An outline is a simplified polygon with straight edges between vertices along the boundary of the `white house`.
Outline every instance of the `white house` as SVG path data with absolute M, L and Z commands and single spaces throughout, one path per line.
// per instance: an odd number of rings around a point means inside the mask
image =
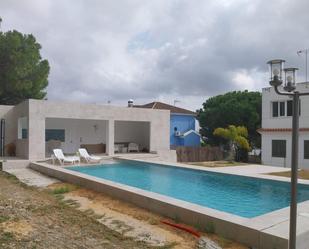
M 292 99 L 287 96 L 283 96 L 276 94 L 274 88 L 270 87 L 262 89 L 262 125 L 259 131 L 262 137 L 262 163 L 268 165 L 280 166 L 287 167 L 291 167 L 291 144 L 292 140 L 291 136 L 292 130 Z M 300 101 L 299 140 L 299 168 L 309 168 L 309 96 L 303 96 Z M 305 83 L 301 83 L 297 84 L 297 89 L 301 92 L 309 92 L 309 82 Z
M 1 133 L 1 144 L 5 151 L 10 144 L 14 145 L 17 157 L 32 160 L 43 159 L 49 156 L 53 146 L 60 147 L 66 153 L 70 154 L 75 153 L 80 146 L 85 145 L 102 145 L 102 151 L 109 155 L 114 155 L 115 144 L 127 144 L 131 142 L 138 144 L 141 152 L 154 152 L 168 155 L 171 152 L 169 148 L 170 115 L 170 111 L 164 110 L 145 109 L 130 107 L 120 107 L 108 105 L 74 103 L 66 102 L 38 100 L 27 100 L 15 106 L 8 106 L 0 105 Z

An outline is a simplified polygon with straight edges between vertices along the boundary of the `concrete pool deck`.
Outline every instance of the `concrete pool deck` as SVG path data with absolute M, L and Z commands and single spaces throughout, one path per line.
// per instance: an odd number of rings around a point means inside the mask
M 253 177 L 266 179 L 284 181 L 288 182 L 290 181 L 288 177 L 278 176 L 272 175 L 268 175 L 269 173 L 290 171 L 290 168 L 288 168 L 273 166 L 254 164 L 241 165 L 237 166 L 237 165 L 221 167 L 213 167 L 199 166 L 190 164 L 182 163 L 173 163 L 165 161 L 161 161 L 153 160 L 150 158 L 141 159 L 137 158 L 133 159 L 124 157 L 120 158 L 121 159 L 136 160 L 134 161 L 146 162 L 171 166 L 183 167 L 183 168 L 203 170 L 213 172 L 223 173 L 244 176 Z M 304 184 L 309 184 L 309 180 L 298 179 L 298 182 Z
M 65 168 L 44 163 L 32 163 L 30 167 L 40 172 L 67 182 L 80 185 L 90 189 L 108 194 L 112 196 L 132 203 L 138 206 L 171 218 L 180 220 L 185 223 L 198 227 L 202 229 L 211 227 L 217 233 L 223 236 L 245 244 L 254 248 L 272 249 L 277 248 L 284 249 L 288 247 L 289 215 L 289 207 L 285 208 L 256 217 L 252 218 L 245 218 L 187 202 L 129 186 L 79 173 Z M 136 160 L 169 165 L 193 169 L 239 175 L 283 181 L 289 181 L 288 178 L 269 175 L 264 175 L 273 172 L 287 171 L 289 169 L 257 165 L 238 166 L 218 168 L 209 168 L 198 166 L 176 163 L 165 162 L 144 158 Z M 298 204 L 298 225 L 297 229 L 298 243 L 297 248 L 302 249 L 308 249 L 309 239 L 309 200 Z M 309 184 L 308 179 L 299 181 L 304 184 Z

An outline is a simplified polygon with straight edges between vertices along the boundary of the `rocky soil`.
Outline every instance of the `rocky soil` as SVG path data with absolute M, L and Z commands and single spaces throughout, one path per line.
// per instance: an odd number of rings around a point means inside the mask
M 207 248 L 206 243 L 198 243 L 198 240 L 191 235 L 161 223 L 162 217 L 130 204 L 110 197 L 106 195 L 72 185 L 59 182 L 43 188 L 31 187 L 21 182 L 14 176 L 0 171 L 0 248 L 9 249 L 70 249 L 131 248 L 160 248 L 165 249 L 172 248 L 176 249 Z M 244 246 L 213 234 L 202 233 L 204 240 L 199 242 L 204 242 L 209 239 L 224 249 L 247 249 Z
M 38 189 L 29 187 L 21 183 L 15 178 L 0 171 L 0 248 L 9 249 L 87 249 L 94 248 L 98 249 L 103 248 L 151 248 L 143 243 L 134 241 L 130 238 L 126 238 L 120 234 L 109 229 L 100 223 L 91 215 L 73 208 L 65 202 L 57 199 L 55 195 L 51 194 L 46 191 L 39 191 Z

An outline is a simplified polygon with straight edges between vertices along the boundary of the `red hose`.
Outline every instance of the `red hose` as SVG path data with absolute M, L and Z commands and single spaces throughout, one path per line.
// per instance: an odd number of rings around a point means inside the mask
M 160 222 L 170 226 L 174 227 L 187 232 L 197 237 L 198 239 L 200 236 L 200 234 L 195 230 L 191 228 L 180 224 L 176 224 L 165 220 L 163 220 Z

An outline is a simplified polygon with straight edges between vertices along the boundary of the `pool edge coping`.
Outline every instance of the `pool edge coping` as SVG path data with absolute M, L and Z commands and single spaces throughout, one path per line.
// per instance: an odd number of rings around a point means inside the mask
M 134 187 L 112 181 L 99 178 L 74 171 L 62 167 L 39 162 L 41 163 L 31 163 L 29 167 L 42 173 L 50 175 L 57 178 L 66 178 L 58 174 L 64 174 L 68 177 L 73 176 L 86 179 L 87 181 L 91 181 L 96 183 L 123 191 L 134 195 L 138 195 L 142 198 L 145 197 L 153 200 L 156 202 L 171 206 L 197 214 L 208 217 L 208 219 L 216 219 L 217 222 L 226 223 L 230 223 L 237 226 L 255 231 L 257 237 L 266 236 L 275 236 L 278 240 L 286 241 L 286 236 L 268 234 L 267 229 L 277 224 L 278 222 L 274 224 L 267 224 L 256 226 L 249 224 L 254 221 L 258 222 L 260 220 L 269 222 L 268 216 L 280 216 L 288 211 L 289 207 L 270 212 L 263 215 L 251 218 L 247 218 L 235 215 L 225 212 L 202 206 L 170 197 Z M 145 162 L 150 162 L 143 160 L 119 159 L 122 160 L 127 160 Z M 185 168 L 198 169 L 195 167 L 183 167 Z M 172 165 L 171 163 L 166 165 L 180 167 L 177 165 Z M 160 162 L 156 162 L 155 164 L 164 164 Z M 101 192 L 108 194 L 107 192 L 98 190 Z M 308 202 L 309 206 L 309 201 L 306 201 L 299 204 Z M 78 184 L 76 181 L 72 183 Z M 280 218 L 280 222 L 282 222 L 282 218 Z M 137 206 L 141 206 L 135 203 Z M 143 205 L 142 208 L 146 208 Z M 92 189 L 97 191 L 96 189 Z
M 245 173 L 229 172 L 222 172 L 217 169 L 224 168 L 226 167 L 209 167 L 194 165 L 184 163 L 174 162 L 160 161 L 145 159 L 131 159 L 122 157 L 122 158 L 114 156 L 113 158 L 117 160 L 124 160 L 144 162 L 150 163 L 175 167 L 179 167 L 191 169 L 211 172 L 225 174 L 248 177 L 253 178 L 258 178 L 262 179 L 278 181 L 285 182 L 290 182 L 290 178 L 288 177 L 272 175 L 269 175 L 269 173 L 257 173 L 249 174 Z M 309 185 L 309 180 L 302 179 L 298 179 L 298 183 L 300 184 Z M 243 167 L 251 165 L 261 166 L 262 167 L 266 165 L 252 164 L 248 164 L 250 165 L 243 165 L 245 166 L 238 165 L 232 166 L 228 166 L 229 168 L 238 167 Z M 288 167 L 285 171 L 289 171 Z

